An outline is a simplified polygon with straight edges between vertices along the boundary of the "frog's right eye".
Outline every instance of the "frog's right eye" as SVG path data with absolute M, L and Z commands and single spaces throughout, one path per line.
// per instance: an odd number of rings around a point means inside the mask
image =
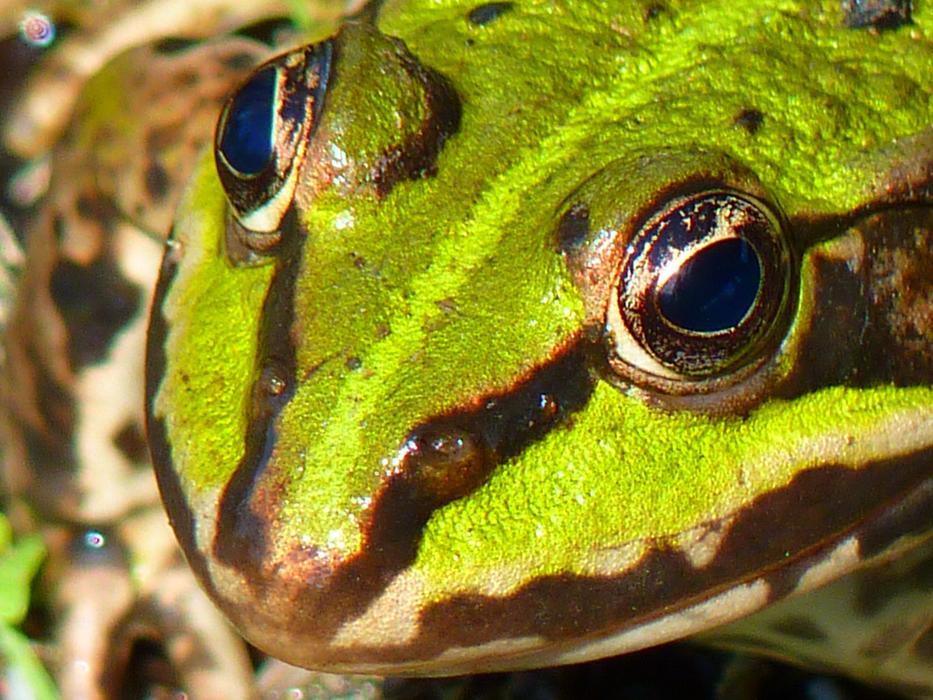
M 228 101 L 221 114 L 215 135 L 214 149 L 217 171 L 238 224 L 246 232 L 267 234 L 276 230 L 289 206 L 296 184 L 298 167 L 303 157 L 306 145 L 317 127 L 330 73 L 332 50 L 330 41 L 308 46 L 276 58 L 259 67 Z M 270 237 L 259 235 L 260 242 Z
M 558 243 L 585 303 L 587 333 L 598 356 L 600 374 L 619 388 L 669 408 L 732 413 L 757 402 L 781 371 L 782 341 L 789 331 L 797 297 L 797 258 L 790 229 L 776 202 L 751 174 L 721 156 L 690 153 L 610 165 L 581 187 L 557 226 Z M 698 173 L 698 162 L 709 167 Z
M 708 378 L 733 374 L 737 368 L 766 356 L 770 340 L 780 328 L 790 291 L 791 255 L 781 220 L 764 201 L 738 191 L 717 188 L 672 198 L 645 220 L 628 241 L 608 298 L 607 333 L 613 340 L 610 363 L 624 373 L 630 368 L 677 385 L 680 391 L 701 393 L 711 388 Z

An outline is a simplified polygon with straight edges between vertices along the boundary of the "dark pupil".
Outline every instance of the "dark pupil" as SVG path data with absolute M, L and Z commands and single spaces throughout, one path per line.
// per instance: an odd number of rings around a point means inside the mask
M 742 238 L 728 238 L 703 248 L 692 257 L 661 288 L 658 297 L 658 307 L 668 321 L 685 330 L 695 332 L 721 332 L 736 326 L 746 315 L 754 303 L 758 293 L 761 272 L 758 260 L 751 246 Z
M 239 91 L 229 107 L 220 144 L 221 152 L 231 166 L 242 174 L 255 174 L 261 171 L 270 161 L 272 154 L 272 139 L 276 74 L 275 67 L 269 67 L 254 75 Z

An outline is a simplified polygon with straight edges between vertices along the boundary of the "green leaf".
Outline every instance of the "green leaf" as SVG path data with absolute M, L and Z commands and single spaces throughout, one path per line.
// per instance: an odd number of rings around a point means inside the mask
M 19 540 L 4 551 L 0 551 L 0 620 L 12 624 L 18 624 L 25 616 L 29 606 L 30 584 L 46 554 L 44 544 L 38 535 L 30 535 Z
M 6 625 L 0 624 L 0 654 L 6 662 L 5 672 L 7 684 L 13 686 L 24 685 L 32 691 L 32 697 L 36 700 L 56 700 L 60 697 L 54 683 L 34 652 L 29 639 L 14 629 Z
M 2 555 L 9 547 L 12 541 L 12 528 L 3 513 L 0 513 L 0 555 Z

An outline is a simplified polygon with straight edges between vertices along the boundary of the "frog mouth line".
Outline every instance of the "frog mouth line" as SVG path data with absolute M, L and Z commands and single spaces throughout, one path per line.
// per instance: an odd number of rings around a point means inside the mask
M 810 568 L 817 566 L 843 541 L 852 538 L 857 542 L 860 561 L 871 558 L 907 532 L 923 534 L 929 531 L 933 509 L 933 482 L 928 475 L 933 449 L 928 447 L 905 456 L 873 462 L 855 471 L 843 465 L 825 465 L 802 472 L 783 488 L 761 495 L 724 523 L 710 523 L 711 530 L 721 527 L 724 533 L 712 560 L 701 567 L 690 561 L 686 551 L 658 542 L 628 571 L 608 576 L 559 574 L 541 577 L 504 597 L 465 593 L 428 606 L 421 611 L 417 635 L 405 645 L 390 648 L 357 646 L 342 651 L 341 661 L 403 663 L 440 654 L 438 650 L 471 647 L 505 638 L 539 637 L 552 644 L 579 638 L 583 629 L 592 637 L 615 633 L 676 612 L 744 582 L 766 581 L 768 605 L 796 591 Z M 837 496 L 827 505 L 826 494 L 855 494 L 863 496 L 846 500 Z M 830 538 L 813 533 L 834 533 Z M 787 551 L 799 553 L 788 559 Z

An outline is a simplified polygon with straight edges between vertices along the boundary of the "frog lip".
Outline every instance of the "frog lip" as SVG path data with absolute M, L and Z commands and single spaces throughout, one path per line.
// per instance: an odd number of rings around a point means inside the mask
M 416 528 L 396 538 L 370 542 L 364 552 L 329 571 L 327 580 L 314 580 L 307 550 L 297 551 L 259 571 L 239 571 L 253 592 L 238 603 L 242 590 L 213 590 L 214 596 L 244 634 L 257 645 L 295 664 L 352 672 L 380 672 L 390 668 L 416 673 L 432 670 L 432 660 L 449 653 L 462 654 L 462 666 L 443 667 L 450 673 L 470 669 L 470 650 L 503 639 L 537 640 L 527 654 L 497 659 L 502 669 L 536 665 L 559 659 L 583 637 L 592 641 L 611 637 L 645 624 L 659 621 L 737 587 L 763 581 L 764 605 L 821 583 L 820 577 L 840 575 L 833 553 L 845 544 L 847 568 L 875 555 L 911 533 L 926 537 L 933 508 L 933 481 L 928 474 L 933 448 L 925 447 L 903 456 L 874 462 L 855 470 L 846 466 L 826 465 L 802 472 L 783 488 L 763 495 L 724 520 L 700 526 L 697 537 L 715 542 L 714 555 L 697 559 L 686 549 L 667 542 L 647 542 L 643 553 L 627 571 L 609 576 L 564 574 L 543 576 L 504 596 L 467 592 L 417 608 L 417 620 L 408 638 L 384 643 L 373 635 L 348 641 L 343 631 L 348 623 L 367 619 L 369 608 L 385 611 L 378 596 L 390 589 L 402 616 L 413 603 L 405 599 L 407 568 L 403 560 L 416 551 L 421 535 Z M 398 507 L 409 503 L 391 490 L 374 516 L 372 527 L 386 529 L 383 519 L 398 516 Z M 690 633 L 705 626 L 702 620 L 695 620 Z M 210 565 L 216 578 L 222 580 L 217 565 Z M 255 600 L 264 601 L 257 611 Z

